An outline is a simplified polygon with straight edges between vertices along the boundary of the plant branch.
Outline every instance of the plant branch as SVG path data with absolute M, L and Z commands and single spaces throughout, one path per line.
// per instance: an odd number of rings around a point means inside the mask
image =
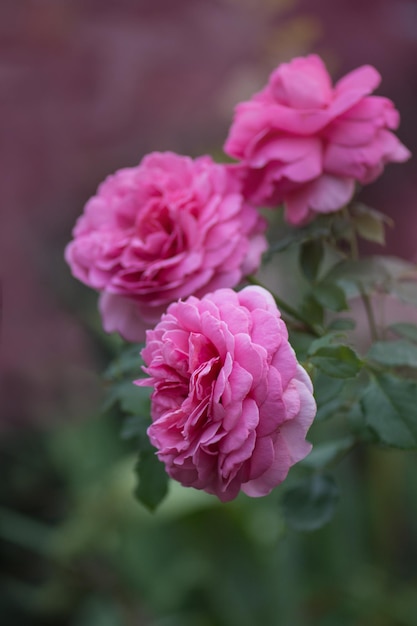
M 373 342 L 378 340 L 378 333 L 377 326 L 371 301 L 362 284 L 358 281 L 357 285 L 359 289 L 361 299 L 365 310 L 370 332 L 370 335 Z M 351 222 L 350 243 L 351 260 L 357 261 L 359 258 L 359 249 L 356 231 L 352 223 Z M 350 214 L 347 210 L 347 214 L 350 219 Z

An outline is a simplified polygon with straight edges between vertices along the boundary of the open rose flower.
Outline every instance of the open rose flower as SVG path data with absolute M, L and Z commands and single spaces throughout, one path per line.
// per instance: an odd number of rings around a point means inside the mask
M 239 104 L 225 146 L 226 153 L 240 160 L 240 165 L 232 166 L 244 181 L 246 196 L 257 205 L 274 206 L 284 203 L 286 220 L 296 226 L 305 223 L 317 214 L 332 212 L 341 208 L 349 202 L 354 192 L 356 182 L 363 184 L 371 182 L 380 175 L 386 163 L 406 161 L 410 156 L 409 151 L 390 130 L 398 128 L 400 115 L 388 98 L 368 95 L 380 84 L 381 76 L 372 66 L 363 66 L 346 75 L 333 86 L 325 66 L 319 56 L 311 55 L 281 65 L 271 74 L 267 86 L 250 100 Z
M 287 329 L 270 293 L 261 287 L 248 287 L 237 293 L 230 289 L 221 289 L 200 299 L 193 297 L 170 305 L 167 312 L 153 330 L 147 331 L 147 342 L 142 354 L 149 379 L 140 379 L 136 384 L 153 386 L 152 401 L 152 423 L 148 430 L 148 435 L 169 475 L 184 485 L 202 489 L 217 496 L 222 501 L 229 501 L 236 497 L 240 490 L 253 497 L 264 496 L 285 479 L 291 466 L 305 457 L 312 448 L 305 438 L 316 412 L 310 379 L 298 362 L 288 340 Z
M 256 270 L 267 244 L 264 235 L 266 225 L 255 209 L 244 201 L 238 182 L 225 166 L 216 164 L 207 156 L 194 159 L 168 152 L 149 154 L 139 166 L 120 170 L 101 184 L 97 193 L 87 204 L 73 231 L 74 240 L 66 247 L 66 258 L 76 278 L 101 292 L 100 307 L 104 327 L 107 332 L 118 331 L 126 340 L 139 341 L 144 340 L 145 330 L 156 323 L 170 302 L 194 294 L 198 296 L 221 287 L 232 287 L 238 284 L 244 276 Z

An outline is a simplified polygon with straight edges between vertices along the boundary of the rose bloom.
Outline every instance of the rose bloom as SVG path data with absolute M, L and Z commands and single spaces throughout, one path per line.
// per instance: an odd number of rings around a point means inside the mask
M 288 341 L 287 329 L 270 293 L 263 288 L 250 286 L 237 293 L 230 289 L 221 289 L 200 299 L 192 296 L 186 300 L 171 304 L 167 312 L 153 330 L 147 331 L 147 343 L 141 354 L 145 363 L 144 370 L 151 378 L 135 381 L 138 385 L 155 387 L 151 397 L 152 423 L 148 430 L 148 435 L 169 475 L 185 486 L 191 486 L 216 495 L 222 501 L 233 500 L 241 490 L 251 497 L 264 496 L 285 479 L 291 466 L 310 453 L 311 445 L 304 439 L 316 413 L 310 378 L 298 363 L 294 352 Z
M 87 204 L 73 231 L 73 240 L 67 247 L 65 255 L 74 276 L 87 285 L 101 292 L 99 305 L 105 331 L 110 332 L 117 331 L 128 341 L 143 341 L 145 330 L 156 323 L 170 302 L 194 294 L 198 296 L 221 287 L 232 287 L 259 267 L 261 256 L 267 245 L 264 233 L 266 224 L 253 207 L 247 204 L 241 193 L 240 184 L 225 166 L 214 163 L 209 156 L 193 159 L 167 152 L 151 154 L 145 157 L 139 166 L 120 170 L 101 184 L 97 193 Z
M 345 206 L 352 199 L 356 182 L 366 184 L 376 179 L 382 172 L 385 164 L 391 161 L 406 161 L 410 156 L 409 150 L 389 131 L 399 126 L 399 113 L 388 98 L 368 95 L 380 84 L 381 76 L 372 66 L 363 66 L 346 75 L 333 86 L 325 66 L 319 56 L 311 55 L 281 65 L 271 74 L 267 86 L 248 101 L 240 103 L 236 108 L 234 120 L 225 144 L 225 152 L 242 161 L 238 166 L 232 166 L 245 182 L 245 195 L 257 205 L 274 206 L 284 203 L 286 220 L 293 225 L 304 224 L 317 214 L 332 212 Z

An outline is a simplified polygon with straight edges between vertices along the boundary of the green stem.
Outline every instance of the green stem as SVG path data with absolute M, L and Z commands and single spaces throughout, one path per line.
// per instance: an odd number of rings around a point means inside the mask
M 365 291 L 363 285 L 358 281 L 358 286 L 362 302 L 365 310 L 370 332 L 370 335 L 373 342 L 378 340 L 378 330 L 370 297 Z M 351 256 L 352 260 L 356 261 L 359 260 L 359 250 L 357 236 L 354 226 L 351 224 L 350 240 Z M 347 214 L 350 219 L 350 214 L 347 208 Z
M 317 336 L 321 336 L 319 330 L 306 319 L 295 309 L 290 305 L 284 301 L 278 296 L 269 289 L 268 289 L 257 279 L 251 275 L 246 277 L 247 282 L 253 285 L 262 287 L 266 289 L 270 292 L 274 299 L 279 309 L 284 312 L 290 316 L 294 319 L 301 323 L 313 334 Z
M 368 322 L 372 342 L 378 341 L 378 333 L 377 326 L 370 298 L 365 292 L 361 283 L 357 283 L 359 288 L 361 297 L 365 310 Z

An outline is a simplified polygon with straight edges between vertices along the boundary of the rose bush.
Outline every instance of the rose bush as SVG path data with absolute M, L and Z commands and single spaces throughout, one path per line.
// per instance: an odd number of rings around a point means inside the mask
M 194 297 L 172 304 L 155 328 L 147 331 L 147 342 L 142 354 L 149 378 L 136 381 L 139 385 L 153 385 L 151 410 L 152 420 L 148 435 L 169 475 L 184 485 L 202 489 L 226 501 L 235 498 L 240 490 L 253 497 L 264 496 L 285 479 L 290 467 L 308 454 L 312 446 L 304 439 L 316 413 L 311 381 L 303 368 L 298 364 L 293 350 L 289 343 L 287 330 L 271 294 L 261 287 L 248 287 L 239 292 L 228 289 L 221 289 L 200 299 Z
M 271 74 L 267 86 L 249 100 L 241 103 L 236 107 L 234 120 L 224 147 L 226 153 L 240 160 L 241 164 L 230 167 L 244 180 L 246 197 L 258 205 L 269 206 L 284 204 L 286 221 L 294 225 L 304 224 L 316 214 L 337 211 L 352 199 L 356 182 L 363 184 L 371 182 L 380 175 L 386 163 L 393 161 L 405 161 L 411 154 L 391 131 L 399 126 L 399 113 L 388 98 L 368 95 L 380 84 L 381 76 L 372 66 L 363 66 L 346 75 L 333 86 L 325 66 L 319 56 L 311 55 L 281 65 Z
M 264 235 L 266 224 L 253 207 L 245 202 L 238 182 L 225 166 L 216 164 L 208 156 L 195 159 L 168 152 L 151 154 L 145 157 L 139 166 L 120 170 L 101 184 L 97 193 L 87 204 L 73 231 L 73 241 L 67 246 L 65 256 L 74 276 L 86 284 L 101 292 L 99 305 L 104 328 L 107 332 L 117 331 L 128 341 L 140 341 L 144 339 L 145 330 L 156 323 L 170 302 L 193 294 L 199 296 L 218 288 L 236 286 L 245 275 L 257 270 L 267 244 Z

